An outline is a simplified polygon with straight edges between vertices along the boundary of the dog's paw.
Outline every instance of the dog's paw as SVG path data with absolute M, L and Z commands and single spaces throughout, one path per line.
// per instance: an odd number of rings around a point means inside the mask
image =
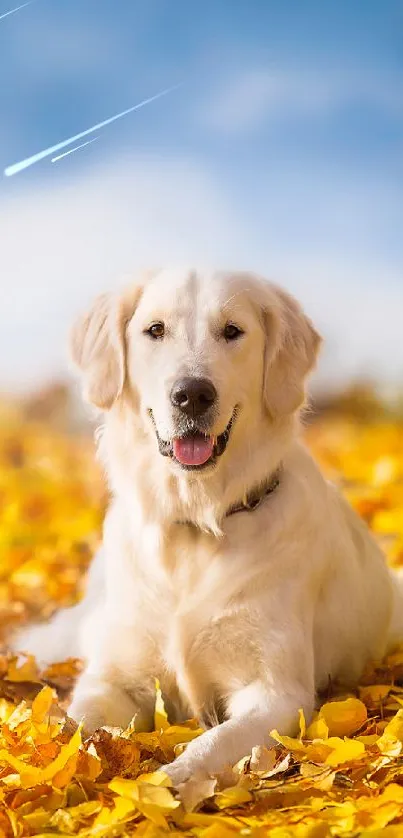
M 162 766 L 161 771 L 168 776 L 186 812 L 192 812 L 205 800 L 214 796 L 217 784 L 217 779 L 210 776 L 204 772 L 194 773 L 187 766 L 176 766 L 177 760 L 166 766 Z
M 166 765 L 162 766 L 160 770 L 169 777 L 174 788 L 176 788 L 191 779 L 193 775 L 192 767 L 188 760 L 186 760 L 185 755 L 178 757 L 172 762 Z
M 204 783 L 213 779 L 203 765 L 203 763 L 196 760 L 188 759 L 186 752 L 178 757 L 172 762 L 161 767 L 160 771 L 167 775 L 171 782 L 173 787 L 179 790 L 189 783 Z
M 83 697 L 73 699 L 68 709 L 68 713 L 69 717 L 78 723 L 82 723 L 86 732 L 91 733 L 108 724 L 106 709 L 102 703 L 97 703 L 92 699 L 88 700 Z
M 107 685 L 104 689 L 90 692 L 87 694 L 78 690 L 74 695 L 68 711 L 69 716 L 77 722 L 83 722 L 86 731 L 92 732 L 104 726 L 125 728 L 129 724 L 137 709 L 133 701 L 120 689 Z

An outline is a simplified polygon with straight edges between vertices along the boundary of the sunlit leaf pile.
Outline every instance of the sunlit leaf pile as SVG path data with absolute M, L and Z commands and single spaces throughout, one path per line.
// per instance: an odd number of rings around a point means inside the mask
M 327 694 L 313 723 L 300 717 L 300 735 L 293 740 L 274 730 L 275 747 L 256 749 L 219 779 L 190 783 L 179 798 L 159 768 L 201 732 L 195 719 L 184 726 L 170 726 L 156 682 L 155 732 L 136 734 L 135 719 L 127 730 L 103 729 L 87 739 L 85 731 L 65 717 L 68 695 L 81 666 L 80 661 L 59 662 L 42 672 L 30 656 L 13 657 L 5 651 L 0 660 L 0 836 L 58 835 L 107 836 L 136 834 L 150 838 L 179 835 L 227 838 L 233 836 L 319 838 L 330 836 L 357 836 L 400 838 L 403 832 L 403 652 L 398 650 L 382 663 L 368 668 L 355 695 Z M 58 432 L 49 425 L 29 423 L 16 408 L 0 409 L 0 633 L 4 643 L 9 631 L 27 620 L 48 617 L 58 606 L 70 604 L 83 594 L 85 571 L 99 540 L 105 494 L 90 438 Z M 338 484 L 379 538 L 392 564 L 403 564 L 403 427 L 392 423 L 361 424 L 327 418 L 314 422 L 306 432 L 307 440 L 329 477 Z

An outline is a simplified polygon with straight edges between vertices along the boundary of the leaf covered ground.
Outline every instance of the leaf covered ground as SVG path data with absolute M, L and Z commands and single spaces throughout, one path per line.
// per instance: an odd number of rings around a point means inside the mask
M 65 716 L 68 694 L 81 667 L 80 661 L 61 662 L 41 672 L 32 657 L 0 655 L 0 836 L 60 835 L 105 836 L 137 834 L 149 838 L 180 835 L 224 838 L 273 836 L 277 838 L 320 838 L 363 835 L 369 838 L 403 836 L 403 651 L 398 650 L 382 663 L 368 668 L 355 695 L 332 695 L 331 684 L 320 711 L 308 727 L 301 715 L 299 738 L 290 739 L 275 731 L 276 748 L 257 749 L 226 774 L 219 785 L 214 781 L 190 785 L 180 802 L 158 769 L 201 732 L 194 720 L 183 726 L 169 726 L 157 684 L 154 733 L 136 733 L 134 724 L 125 731 L 104 729 L 89 737 Z M 105 495 L 90 439 L 58 432 L 49 425 L 28 423 L 17 408 L 0 408 L 0 637 L 4 641 L 8 631 L 29 619 L 49 616 L 56 607 L 73 603 L 82 594 L 84 574 L 99 539 Z M 392 564 L 403 564 L 403 426 L 391 422 L 361 423 L 337 419 L 320 419 L 306 431 L 307 441 L 329 476 L 336 482 L 378 536 Z

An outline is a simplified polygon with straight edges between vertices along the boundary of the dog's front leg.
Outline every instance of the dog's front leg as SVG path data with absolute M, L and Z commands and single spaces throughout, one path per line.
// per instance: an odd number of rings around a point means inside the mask
M 105 726 L 126 727 L 135 716 L 137 730 L 152 730 L 155 699 L 155 679 L 160 673 L 159 661 L 151 638 L 139 622 L 130 625 L 108 620 L 105 610 L 99 608 L 90 616 L 82 627 L 84 656 L 87 661 L 86 667 L 76 684 L 68 711 L 70 716 L 77 721 L 83 721 L 85 728 L 92 730 Z
M 84 672 L 77 683 L 68 712 L 70 716 L 78 722 L 82 721 L 87 731 L 93 731 L 105 725 L 113 727 L 126 727 L 134 717 L 137 731 L 143 731 L 152 729 L 155 694 L 151 686 L 147 688 L 140 680 L 130 685 L 130 692 L 125 686 L 123 673 L 121 679 L 115 670 L 113 678 L 102 672 L 90 670 Z
M 243 757 L 249 755 L 254 746 L 274 744 L 270 737 L 270 730 L 279 729 L 283 734 L 294 735 L 298 729 L 298 710 L 302 708 L 307 718 L 311 717 L 314 707 L 314 690 L 297 684 L 283 689 L 279 683 L 278 688 L 269 687 L 262 682 L 257 681 L 234 693 L 229 701 L 230 719 L 207 731 L 189 744 L 185 752 L 169 765 L 163 767 L 176 787 L 193 777 L 220 774 L 227 766 L 231 767 Z

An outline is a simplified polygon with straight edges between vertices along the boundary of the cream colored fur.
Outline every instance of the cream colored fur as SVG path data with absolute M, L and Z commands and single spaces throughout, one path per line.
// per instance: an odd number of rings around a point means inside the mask
M 266 741 L 273 727 L 292 735 L 296 730 L 299 707 L 310 718 L 318 691 L 330 681 L 355 684 L 368 660 L 381 657 L 403 628 L 401 595 L 371 534 L 333 486 L 328 483 L 299 439 L 299 412 L 305 400 L 305 381 L 315 362 L 321 339 L 296 302 L 284 291 L 251 274 L 162 271 L 147 275 L 121 296 L 102 296 L 72 331 L 72 356 L 80 369 L 87 398 L 105 413 L 99 449 L 113 495 L 105 523 L 103 549 L 94 562 L 84 603 L 58 616 L 51 629 L 36 629 L 19 639 L 19 647 L 35 651 L 41 659 L 81 653 L 88 664 L 76 687 L 69 713 L 92 729 L 103 724 L 126 725 L 136 713 L 139 728 L 152 725 L 155 679 L 159 677 L 172 720 L 198 715 L 206 724 L 225 719 L 191 743 L 167 770 L 176 786 L 196 774 L 217 773 Z M 168 395 L 174 381 L 182 375 L 209 377 L 219 393 L 219 409 L 210 432 L 218 435 L 224 430 L 236 406 L 238 413 L 227 448 L 214 469 L 188 473 L 159 453 L 150 408 L 160 436 L 167 440 L 175 436 L 175 421 Z M 280 487 L 255 510 L 224 517 L 228 509 L 281 467 Z M 245 333 L 239 341 L 229 344 L 219 336 L 227 320 L 241 326 Z M 165 322 L 166 337 L 154 342 L 142 332 L 155 320 Z

